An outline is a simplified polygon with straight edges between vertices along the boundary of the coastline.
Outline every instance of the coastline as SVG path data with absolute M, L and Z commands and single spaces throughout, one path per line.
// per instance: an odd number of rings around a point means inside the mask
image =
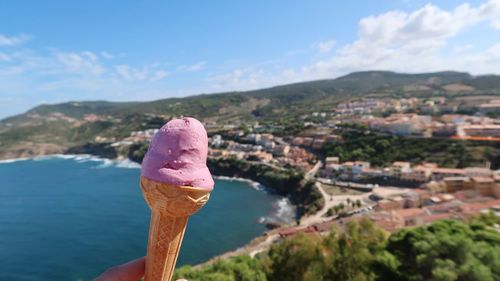
M 141 165 L 140 163 L 132 159 L 128 158 L 110 158 L 102 157 L 97 155 L 89 154 L 45 154 L 47 155 L 42 155 L 30 157 L 24 157 L 14 158 L 0 159 L 0 164 L 6 164 L 18 162 L 23 161 L 27 161 L 31 160 L 36 161 L 44 160 L 53 158 L 68 159 L 74 159 L 77 161 L 103 161 L 105 165 L 110 165 L 114 164 L 118 167 L 123 168 L 136 168 L 140 169 Z M 248 178 L 236 176 L 217 175 L 213 175 L 213 178 L 216 179 L 230 181 L 236 181 L 248 183 L 252 187 L 257 190 L 264 190 L 272 194 L 274 193 L 273 189 L 266 186 L 262 183 L 258 181 Z
M 229 181 L 235 181 L 247 183 L 252 188 L 256 190 L 265 192 L 271 195 L 278 195 L 282 197 L 274 203 L 276 210 L 271 214 L 259 218 L 259 223 L 264 224 L 271 224 L 279 227 L 277 228 L 268 230 L 256 236 L 245 244 L 237 248 L 213 257 L 199 264 L 205 264 L 217 259 L 227 257 L 244 252 L 249 249 L 253 249 L 256 244 L 268 238 L 270 234 L 275 234 L 280 228 L 288 225 L 293 222 L 296 218 L 298 207 L 288 195 L 280 194 L 274 189 L 254 180 L 247 178 L 235 176 L 213 175 L 214 179 Z M 120 168 L 139 169 L 141 167 L 139 163 L 128 158 L 117 158 L 111 159 L 89 154 L 49 154 L 30 157 L 24 157 L 5 159 L 0 160 L 0 165 L 26 161 L 40 161 L 52 159 L 72 159 L 78 162 L 102 162 L 95 168 L 105 168 L 113 166 Z
M 215 179 L 230 181 L 236 181 L 248 183 L 250 186 L 257 190 L 264 190 L 270 192 L 268 193 L 272 193 L 270 189 L 269 189 L 261 183 L 253 180 L 251 179 L 234 176 L 235 177 L 226 176 L 216 175 L 212 177 Z
M 114 165 L 120 168 L 140 168 L 140 164 L 137 163 L 129 159 L 112 159 L 100 157 L 95 155 L 87 154 L 46 154 L 48 155 L 43 155 L 31 157 L 25 157 L 5 159 L 0 160 L 0 164 L 6 164 L 30 160 L 35 161 L 40 161 L 54 158 L 65 159 L 73 159 L 78 162 L 84 162 L 89 161 L 100 162 L 98 161 L 104 162 L 98 167 L 102 168 Z
M 315 203 L 313 198 L 309 195 L 311 190 L 302 184 L 302 176 L 293 172 L 287 171 L 277 171 L 261 165 L 248 163 L 240 161 L 236 163 L 229 162 L 227 163 L 221 162 L 217 159 L 209 158 L 207 164 L 214 178 L 219 179 L 233 181 L 240 181 L 248 183 L 251 187 L 257 190 L 263 190 L 270 194 L 280 195 L 287 199 L 295 209 L 295 214 L 294 216 L 296 220 L 305 215 L 312 214 L 310 207 Z M 0 164 L 5 163 L 10 163 L 29 160 L 39 160 L 53 157 L 67 159 L 73 158 L 77 161 L 101 161 L 103 162 L 99 168 L 107 167 L 113 165 L 123 168 L 140 168 L 140 163 L 143 157 L 132 158 L 127 155 L 118 155 L 110 158 L 108 153 L 95 153 L 99 151 L 88 151 L 88 153 L 47 154 L 30 157 L 23 157 L 6 159 L 0 160 Z M 68 153 L 73 150 L 67 150 Z M 267 170 L 261 170 L 262 167 Z

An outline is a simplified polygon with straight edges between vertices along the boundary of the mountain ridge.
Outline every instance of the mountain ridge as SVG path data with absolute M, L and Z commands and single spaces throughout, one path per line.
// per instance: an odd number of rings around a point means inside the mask
M 395 87 L 411 83 L 416 83 L 421 84 L 434 77 L 442 80 L 437 83 L 438 85 L 447 83 L 462 82 L 467 85 L 471 84 L 476 86 L 482 82 L 484 89 L 500 87 L 500 75 L 485 75 L 473 76 L 466 72 L 450 71 L 445 71 L 425 73 L 401 73 L 390 71 L 361 71 L 351 73 L 332 79 L 326 79 L 307 81 L 269 87 L 260 89 L 245 91 L 232 91 L 217 93 L 205 93 L 184 97 L 176 97 L 161 99 L 150 101 L 108 101 L 104 100 L 86 101 L 70 101 L 62 103 L 52 104 L 42 104 L 31 109 L 24 113 L 8 117 L 0 121 L 24 114 L 43 114 L 49 112 L 61 112 L 63 106 L 69 107 L 73 106 L 78 116 L 78 112 L 93 113 L 110 113 L 119 108 L 129 108 L 140 105 L 150 105 L 154 112 L 154 104 L 158 103 L 163 104 L 207 97 L 212 98 L 232 96 L 236 98 L 242 95 L 255 98 L 265 98 L 274 97 L 278 99 L 284 96 L 292 97 L 290 101 L 306 99 L 298 93 L 290 94 L 290 90 L 303 92 L 314 96 L 321 95 L 333 94 L 339 91 L 341 92 L 352 91 L 364 93 L 368 91 L 374 91 L 386 87 Z M 77 107 L 83 107 L 82 110 L 77 110 Z
M 236 91 L 208 94 L 202 94 L 180 98 L 176 97 L 143 102 L 135 101 L 120 102 L 102 101 L 73 101 L 55 104 L 39 105 L 23 113 L 0 120 L 0 158 L 11 158 L 63 152 L 70 147 L 96 141 L 103 138 L 108 140 L 121 139 L 128 136 L 135 131 L 157 128 L 171 118 L 182 116 L 193 116 L 209 124 L 228 125 L 248 124 L 257 121 L 263 124 L 275 124 L 287 126 L 295 126 L 301 122 L 301 116 L 315 112 L 333 112 L 339 102 L 367 97 L 378 98 L 404 98 L 415 97 L 428 98 L 440 96 L 450 99 L 465 95 L 482 96 L 500 95 L 500 75 L 473 76 L 465 72 L 448 71 L 440 72 L 411 74 L 388 71 L 365 71 L 352 73 L 336 78 L 302 82 L 248 91 Z

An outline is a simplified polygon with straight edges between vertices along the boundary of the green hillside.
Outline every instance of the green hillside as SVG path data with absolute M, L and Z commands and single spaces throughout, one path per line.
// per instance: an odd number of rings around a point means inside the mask
M 69 147 L 94 140 L 97 136 L 118 138 L 127 136 L 133 131 L 159 127 L 163 122 L 175 116 L 183 115 L 196 117 L 205 121 L 213 121 L 219 124 L 238 124 L 250 121 L 269 122 L 281 124 L 294 124 L 300 115 L 317 111 L 331 112 L 339 102 L 366 96 L 377 97 L 451 96 L 458 95 L 500 95 L 500 76 L 493 75 L 476 77 L 460 72 L 444 72 L 417 74 L 405 74 L 386 71 L 368 71 L 352 73 L 338 78 L 298 83 L 244 92 L 232 92 L 212 94 L 204 94 L 182 98 L 171 98 L 144 102 L 73 101 L 64 103 L 38 106 L 25 113 L 4 119 L 0 121 L 0 158 L 62 152 Z M 89 117 L 90 113 L 97 115 L 97 119 Z

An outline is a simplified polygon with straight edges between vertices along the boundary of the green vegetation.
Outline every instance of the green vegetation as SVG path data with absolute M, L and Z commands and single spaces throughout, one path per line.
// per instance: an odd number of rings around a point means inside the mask
M 332 196 L 345 195 L 361 195 L 365 192 L 358 191 L 353 189 L 342 187 L 336 185 L 321 183 L 321 185 L 326 193 L 327 193 Z
M 347 211 L 353 210 L 354 209 L 359 208 L 362 206 L 362 202 L 358 199 L 358 200 L 353 201 L 348 198 L 347 197 L 346 203 L 340 203 L 336 205 L 335 205 L 327 210 L 326 215 L 328 217 L 339 214 L 341 214 L 341 216 L 347 215 Z
M 339 156 L 341 161 L 352 161 L 359 160 L 368 161 L 375 166 L 386 166 L 395 161 L 409 161 L 413 163 L 429 162 L 433 162 L 445 167 L 464 167 L 476 165 L 483 166 L 485 161 L 490 161 L 493 169 L 500 167 L 500 142 L 466 141 L 448 139 L 424 138 L 406 138 L 373 133 L 366 133 L 355 131 L 347 131 L 342 134 L 345 142 L 328 145 L 324 150 L 327 156 Z
M 327 280 L 360 281 L 391 280 L 414 281 L 489 281 L 500 280 L 500 233 L 490 227 L 494 224 L 500 223 L 500 219 L 494 215 L 484 215 L 468 223 L 446 220 L 436 222 L 428 226 L 404 229 L 389 236 L 375 226 L 366 218 L 358 222 L 350 221 L 343 230 L 334 228 L 327 237 L 299 234 L 272 246 L 268 252 L 260 255 L 253 259 L 247 256 L 240 256 L 217 262 L 199 268 L 183 267 L 176 271 L 174 278 L 186 278 L 191 281 L 206 280 L 229 280 L 233 281 L 254 280 L 316 281 Z
M 266 89 L 243 92 L 232 92 L 209 95 L 205 94 L 183 98 L 171 98 L 148 102 L 112 102 L 100 101 L 70 102 L 58 104 L 37 106 L 26 113 L 0 120 L 0 157 L 22 155 L 29 149 L 33 154 L 46 154 L 47 144 L 60 153 L 70 147 L 94 141 L 97 136 L 113 139 L 119 139 L 128 136 L 134 131 L 157 128 L 170 118 L 183 115 L 215 121 L 219 124 L 241 124 L 257 121 L 261 124 L 279 125 L 271 131 L 277 135 L 294 135 L 304 129 L 302 115 L 320 111 L 330 112 L 339 102 L 362 97 L 433 97 L 437 96 L 456 97 L 466 94 L 471 95 L 487 95 L 492 96 L 500 94 L 500 76 L 484 76 L 474 77 L 466 73 L 454 72 L 446 72 L 415 74 L 404 74 L 385 71 L 368 71 L 354 73 L 334 79 L 306 82 L 274 87 Z M 467 85 L 473 87 L 465 93 L 450 92 L 444 87 L 451 83 Z M 89 114 L 96 114 L 100 120 L 82 122 L 83 117 Z M 404 90 L 409 86 L 415 90 Z M 308 116 L 313 121 L 320 121 Z
M 174 274 L 173 281 L 182 278 L 192 281 L 263 281 L 267 280 L 265 275 L 263 266 L 260 260 L 250 258 L 249 256 L 240 256 L 224 260 L 219 260 L 208 266 L 203 267 L 200 269 L 196 269 L 190 266 L 187 266 L 177 269 Z

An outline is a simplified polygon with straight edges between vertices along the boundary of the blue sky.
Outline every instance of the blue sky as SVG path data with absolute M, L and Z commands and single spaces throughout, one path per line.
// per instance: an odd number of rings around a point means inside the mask
M 237 90 L 246 90 L 294 82 L 337 77 L 353 71 L 379 69 L 409 72 L 448 70 L 468 71 L 474 74 L 500 73 L 500 0 L 468 1 L 430 1 L 405 0 L 395 1 L 176 1 L 26 1 L 9 0 L 0 2 L 0 118 L 19 113 L 41 103 L 54 103 L 72 100 L 153 100 L 167 97 Z

